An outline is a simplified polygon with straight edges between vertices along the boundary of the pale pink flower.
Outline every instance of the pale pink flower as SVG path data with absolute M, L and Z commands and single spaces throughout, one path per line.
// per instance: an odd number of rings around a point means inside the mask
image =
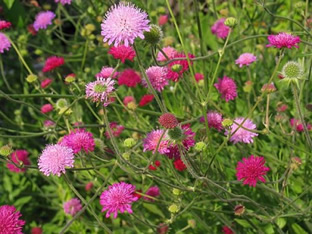
M 9 40 L 5 34 L 0 32 L 0 53 L 4 53 L 5 49 L 6 50 L 8 51 L 11 46 L 11 44 Z
M 116 122 L 111 122 L 110 124 L 110 128 L 112 132 L 112 135 L 115 137 L 119 137 L 121 133 L 122 133 L 125 128 L 124 126 L 116 124 L 118 123 Z M 109 133 L 107 130 L 105 133 L 105 135 L 109 140 L 110 138 Z
M 158 152 L 161 154 L 169 153 L 168 145 L 169 143 L 169 139 L 167 133 L 164 133 L 164 130 L 153 130 L 152 132 L 148 133 L 146 137 L 143 141 L 143 146 L 144 150 L 142 151 L 152 151 L 153 153 L 153 155 L 156 151 L 159 140 L 160 141 L 158 149 Z M 162 134 L 163 136 L 161 139 Z
M 167 68 L 163 67 L 156 66 L 152 66 L 146 70 L 146 74 L 154 89 L 160 92 L 164 89 L 164 87 L 168 85 L 169 84 L 167 78 L 166 79 L 167 72 Z M 142 85 L 147 88 L 148 87 L 147 83 L 144 78 L 142 81 Z
M 74 198 L 64 203 L 63 206 L 64 212 L 67 214 L 71 214 L 69 215 L 73 216 L 77 213 L 82 209 L 82 206 L 80 200 L 78 198 Z
M 115 81 L 110 78 L 101 78 L 101 77 L 96 80 L 96 81 L 88 83 L 86 86 L 86 97 L 91 99 L 94 102 L 102 102 L 104 106 L 108 106 L 112 101 L 110 98 L 112 94 L 115 90 L 114 86 L 115 82 Z
M 286 48 L 291 49 L 292 47 L 299 48 L 298 43 L 302 42 L 301 41 L 299 36 L 294 36 L 290 34 L 283 32 L 276 35 L 269 35 L 268 38 L 269 43 L 267 46 L 267 47 Z
M 50 25 L 52 24 L 52 20 L 55 18 L 55 14 L 53 12 L 49 11 L 44 11 L 46 12 L 39 12 L 36 16 L 36 18 L 33 24 L 34 29 L 37 31 L 39 31 L 39 29 L 46 29 L 48 25 Z
M 224 23 L 226 19 L 224 18 L 220 18 L 222 19 L 217 20 L 211 28 L 211 32 L 217 36 L 219 38 L 225 39 L 228 35 L 230 30 L 230 27 L 226 26 Z
M 162 48 L 163 52 L 166 54 L 169 59 L 173 59 L 178 52 L 172 47 L 168 46 L 169 47 Z M 165 61 L 167 60 L 165 56 L 164 56 L 162 52 L 159 51 L 157 55 L 157 61 Z
M 227 102 L 231 100 L 234 100 L 237 96 L 237 87 L 235 82 L 232 78 L 225 76 L 221 79 L 222 78 L 218 78 L 218 83 L 215 83 L 214 85 L 221 95 L 222 98 Z
M 56 3 L 60 3 L 59 2 L 63 5 L 68 4 L 70 5 L 72 0 L 55 0 Z
M 235 59 L 235 63 L 240 65 L 239 66 L 239 67 L 248 66 L 252 63 L 256 61 L 256 56 L 251 53 L 244 53 L 243 54 L 242 53 L 236 61 Z
M 223 121 L 222 114 L 219 113 L 215 111 L 210 111 L 207 113 L 207 117 L 208 125 L 210 128 L 214 128 L 219 131 L 221 131 L 223 129 L 222 122 Z M 202 117 L 200 118 L 200 122 L 205 123 L 205 119 L 206 118 Z
M 230 141 L 234 143 L 235 144 L 239 142 L 248 143 L 253 143 L 253 138 L 256 136 L 258 136 L 258 134 L 250 131 L 248 130 L 256 130 L 256 125 L 249 119 L 248 118 L 236 132 L 236 130 L 241 123 L 242 123 L 245 118 L 241 117 L 234 119 L 234 122 L 230 128 L 230 130 L 226 130 L 225 135 L 231 134 L 231 136 Z M 234 135 L 232 135 L 233 134 L 234 132 Z
M 100 72 L 95 75 L 96 78 L 110 78 L 114 79 L 117 78 L 118 74 L 118 72 L 114 72 L 114 68 L 110 67 L 107 67 L 103 66 Z

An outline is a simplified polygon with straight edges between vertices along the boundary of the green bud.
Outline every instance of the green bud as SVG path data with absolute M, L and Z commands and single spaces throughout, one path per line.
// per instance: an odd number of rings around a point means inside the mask
M 196 226 L 196 221 L 193 219 L 189 220 L 188 221 L 188 225 L 192 228 L 194 229 Z
M 144 33 L 145 41 L 150 44 L 155 45 L 159 43 L 163 37 L 163 33 L 160 27 L 156 25 L 152 24 L 150 27 L 150 31 L 145 31 Z
M 233 28 L 237 25 L 237 21 L 236 18 L 232 17 L 228 17 L 225 21 L 224 23 L 225 25 L 230 27 Z
M 75 81 L 76 80 L 75 76 L 71 75 L 69 75 L 65 77 L 65 82 L 67 83 L 71 83 Z
M 169 137 L 173 140 L 180 140 L 182 138 L 183 134 L 183 132 L 181 128 L 180 127 L 176 127 L 174 128 L 169 130 L 168 133 Z
M 130 159 L 130 155 L 131 157 L 130 153 L 123 153 L 122 156 L 125 160 L 129 161 Z
M 136 143 L 136 140 L 132 138 L 127 138 L 124 142 L 124 146 L 128 148 L 129 148 L 133 147 Z
M 172 191 L 173 194 L 177 196 L 181 195 L 182 193 L 182 191 L 178 189 L 174 188 Z
M 99 138 L 95 138 L 94 140 L 95 146 L 96 148 L 102 151 L 103 151 L 105 146 L 104 142 L 100 139 Z
M 207 145 L 203 142 L 197 142 L 194 147 L 195 151 L 200 152 L 204 151 Z
M 8 145 L 5 145 L 1 147 L 0 150 L 0 155 L 7 157 L 13 152 L 12 147 Z
M 180 209 L 178 205 L 174 204 L 170 205 L 168 209 L 169 211 L 169 212 L 173 213 L 177 213 Z
M 60 109 L 65 108 L 67 108 L 68 104 L 66 99 L 62 98 L 60 99 L 58 99 L 56 103 L 56 108 Z
M 68 107 L 63 107 L 65 108 L 60 108 L 58 114 L 60 114 L 60 115 L 64 113 L 66 115 L 70 115 L 73 111 L 69 108 L 68 110 Z
M 31 74 L 27 76 L 26 80 L 28 83 L 32 83 L 36 81 L 38 78 L 36 75 L 32 74 Z
M 230 119 L 224 119 L 222 122 L 222 126 L 226 128 L 231 127 L 233 123 L 234 122 Z
M 158 13 L 162 14 L 166 13 L 166 8 L 162 7 L 158 7 L 157 10 Z
M 180 72 L 182 69 L 182 65 L 178 64 L 173 64 L 175 65 L 171 66 L 171 70 L 174 72 Z

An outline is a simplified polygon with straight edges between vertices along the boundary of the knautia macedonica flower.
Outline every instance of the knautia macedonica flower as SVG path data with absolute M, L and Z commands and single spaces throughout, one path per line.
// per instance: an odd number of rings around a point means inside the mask
M 9 22 L 4 20 L 0 20 L 0 30 L 6 29 L 10 28 L 12 24 Z
M 62 146 L 57 144 L 55 145 L 47 145 L 45 149 L 43 151 L 39 158 L 38 165 L 39 169 L 43 174 L 47 176 L 54 175 L 60 176 L 65 173 L 65 169 L 68 167 L 70 168 L 74 167 L 74 156 L 73 151 L 70 147 Z
M 50 104 L 46 104 L 41 107 L 41 112 L 45 114 L 50 112 L 53 111 L 53 106 Z
M 0 53 L 4 53 L 5 49 L 6 50 L 8 51 L 11 46 L 11 44 L 9 40 L 5 34 L 0 32 Z
M 122 133 L 125 128 L 124 126 L 120 125 L 116 122 L 111 122 L 109 126 L 112 132 L 112 135 L 115 137 L 119 137 L 121 133 Z M 109 139 L 110 139 L 110 136 L 108 130 L 105 132 L 105 136 Z
M 52 24 L 52 20 L 55 18 L 55 14 L 53 12 L 49 11 L 44 11 L 46 12 L 39 12 L 36 16 L 35 20 L 33 24 L 33 26 L 36 31 L 39 31 L 39 29 L 46 29 L 47 27 L 47 26 Z
M 161 154 L 169 153 L 168 144 L 169 146 L 169 139 L 167 133 L 164 131 L 166 130 L 153 130 L 152 132 L 148 133 L 146 137 L 143 141 L 143 146 L 144 150 L 142 151 L 152 151 L 153 153 L 153 155 L 156 151 L 158 143 L 159 142 L 158 152 Z
M 224 23 L 226 19 L 224 18 L 220 18 L 222 19 L 217 20 L 211 28 L 211 32 L 219 38 L 225 39 L 228 35 L 230 30 L 230 27 L 226 26 Z
M 181 159 L 176 159 L 173 164 L 174 164 L 174 167 L 179 171 L 184 171 L 187 167 L 186 166 Z
M 240 68 L 244 66 L 245 64 L 245 66 L 249 66 L 251 63 L 255 62 L 257 58 L 256 57 L 256 56 L 251 53 L 243 53 L 243 55 L 242 53 L 236 61 L 235 59 L 235 64 L 238 64 Z
M 221 95 L 222 98 L 227 102 L 231 100 L 234 100 L 237 96 L 237 87 L 235 81 L 229 77 L 225 76 L 222 79 L 218 78 L 218 83 L 215 83 L 214 85 Z
M 26 222 L 25 221 L 20 219 L 20 218 L 22 215 L 19 210 L 18 212 L 14 206 L 7 205 L 3 205 L 1 206 L 0 207 L 0 233 L 7 234 L 23 234 L 22 229 Z
M 181 60 L 171 62 L 168 66 L 167 77 L 167 78 L 175 82 L 176 82 L 182 77 L 183 73 L 187 71 L 190 68 L 186 59 L 185 59 Z M 182 53 L 176 53 L 174 57 L 175 58 L 186 58 L 186 55 Z M 195 57 L 195 56 L 189 53 L 188 56 L 190 59 Z M 191 63 L 192 65 L 192 62 Z
M 109 44 L 115 43 L 114 44 L 116 47 L 120 44 L 124 44 L 125 46 L 129 46 L 129 44 L 133 44 L 135 39 L 138 37 L 144 39 L 143 33 L 150 30 L 148 16 L 145 12 L 138 8 L 134 5 L 130 3 L 124 3 L 122 2 L 117 5 L 112 6 L 106 14 L 103 21 L 101 25 L 101 34 L 104 38 L 103 41 Z
M 153 186 L 151 187 L 147 190 L 145 194 L 149 196 L 151 196 L 149 197 L 144 196 L 143 199 L 149 201 L 154 201 L 154 199 L 150 198 L 150 197 L 158 197 L 160 195 L 160 191 L 158 186 Z
M 219 131 L 221 131 L 223 129 L 222 122 L 223 121 L 222 114 L 219 113 L 215 111 L 210 111 L 207 113 L 207 117 L 208 125 L 210 128 L 214 128 Z M 205 123 L 205 119 L 206 118 L 202 117 L 200 118 L 200 122 Z
M 45 72 L 51 71 L 58 67 L 63 65 L 64 63 L 64 58 L 62 57 L 52 56 L 48 58 L 47 59 L 43 68 L 42 71 Z
M 281 81 L 287 83 L 288 85 L 291 83 L 295 83 L 293 84 L 299 85 L 299 83 L 298 83 L 300 79 L 303 79 L 304 75 L 304 71 L 303 67 L 300 63 L 293 61 L 289 61 L 283 66 L 282 71 L 280 74 L 284 77 L 283 78 Z
M 152 94 L 147 94 L 145 95 L 141 98 L 141 99 L 139 103 L 139 107 L 140 105 L 141 107 L 146 105 L 153 101 L 154 97 Z
M 113 217 L 117 219 L 118 213 L 118 212 L 123 213 L 126 211 L 131 214 L 133 212 L 131 208 L 132 203 L 138 200 L 138 198 L 135 194 L 135 186 L 131 184 L 128 184 L 124 182 L 119 182 L 121 183 L 116 183 L 108 187 L 108 189 L 103 192 L 100 197 L 100 203 L 103 207 L 101 211 L 103 212 L 106 211 L 106 218 L 109 218 L 112 213 L 114 214 Z
M 141 78 L 139 74 L 139 73 L 132 69 L 125 69 L 120 75 L 118 79 L 118 84 L 121 85 L 126 85 L 128 87 L 134 87 L 141 82 Z
M 290 118 L 290 124 L 292 128 L 296 129 L 297 132 L 303 132 L 304 130 L 304 128 L 302 122 L 296 119 L 292 118 L 291 120 Z M 309 131 L 312 130 L 312 125 L 310 124 L 306 124 L 307 126 L 307 128 Z
M 56 3 L 61 3 L 63 5 L 67 4 L 71 4 L 71 1 L 73 0 L 55 0 Z
M 251 155 L 249 158 L 243 158 L 243 162 L 238 162 L 236 169 L 236 175 L 238 180 L 243 180 L 243 185 L 247 185 L 255 187 L 258 180 L 265 183 L 266 181 L 264 177 L 263 176 L 270 170 L 269 168 L 264 166 L 265 162 L 265 160 L 263 157 L 259 157 Z
M 114 46 L 109 49 L 108 54 L 111 54 L 115 59 L 119 59 L 122 63 L 125 63 L 125 60 L 133 61 L 134 57 L 136 56 L 135 52 L 132 47 L 123 45 L 117 45 L 119 46 Z
M 231 229 L 227 226 L 223 226 L 222 229 L 223 234 L 233 234 L 235 233 L 231 230 L 233 229 Z
M 64 212 L 67 214 L 69 214 L 73 216 L 77 213 L 82 209 L 82 206 L 80 200 L 78 198 L 74 198 L 64 203 L 63 206 Z
M 169 59 L 173 59 L 176 55 L 178 53 L 173 47 L 167 46 L 169 47 L 162 48 L 162 51 L 166 54 Z M 157 55 L 157 61 L 165 61 L 167 60 L 163 53 L 159 51 Z
M 256 136 L 258 136 L 258 134 L 250 131 L 249 130 L 255 130 L 256 129 L 256 125 L 249 119 L 248 118 L 236 132 L 236 130 L 241 123 L 242 123 L 245 118 L 241 117 L 235 119 L 233 124 L 231 125 L 230 130 L 226 130 L 225 135 L 232 134 L 234 133 L 235 134 L 231 136 L 230 141 L 234 143 L 235 144 L 239 142 L 246 143 L 253 143 L 253 138 Z M 250 129 L 248 130 L 245 129 Z
M 169 84 L 167 78 L 166 79 L 167 72 L 167 68 L 163 67 L 156 66 L 152 66 L 146 70 L 146 74 L 154 89 L 160 92 L 164 89 L 164 87 L 168 85 Z M 144 78 L 142 81 L 142 85 L 146 87 L 148 87 L 147 83 Z
M 178 121 L 174 115 L 170 113 L 164 113 L 166 114 L 162 114 L 158 120 L 161 126 L 162 126 L 167 129 L 171 129 L 176 127 L 178 125 Z
M 42 81 L 41 82 L 40 86 L 42 86 L 40 87 L 44 89 L 47 88 L 53 81 L 53 79 L 47 78 Z
M 7 166 L 7 167 L 10 171 L 19 173 L 20 172 L 25 172 L 26 170 L 26 168 L 20 168 L 16 166 L 17 165 L 29 165 L 31 164 L 28 158 L 28 152 L 25 150 L 15 150 L 10 156 L 10 160 L 15 163 L 9 163 L 8 161 Z M 15 165 L 13 164 L 17 164 Z
M 59 144 L 63 146 L 66 146 L 72 149 L 75 154 L 80 152 L 83 150 L 87 153 L 91 151 L 91 152 L 94 151 L 95 144 L 94 139 L 92 133 L 85 131 L 85 129 L 75 129 L 69 134 L 64 136 Z
M 107 79 L 105 78 L 110 78 L 114 79 L 117 78 L 118 74 L 118 72 L 114 72 L 114 68 L 110 67 L 104 67 L 106 66 L 102 67 L 101 71 L 94 76 L 97 78 L 102 78 Z
M 269 35 L 268 38 L 269 43 L 267 46 L 267 47 L 286 48 L 291 49 L 292 47 L 299 48 L 298 44 L 301 41 L 299 36 L 294 36 L 290 34 L 283 32 L 276 35 Z
M 111 100 L 110 98 L 115 89 L 114 87 L 115 81 L 110 78 L 105 79 L 103 78 L 98 78 L 96 81 L 88 83 L 86 86 L 86 97 L 91 99 L 94 102 L 99 102 L 103 103 L 104 106 L 108 106 L 111 102 Z
M 43 231 L 41 227 L 33 227 L 31 230 L 31 234 L 43 234 Z

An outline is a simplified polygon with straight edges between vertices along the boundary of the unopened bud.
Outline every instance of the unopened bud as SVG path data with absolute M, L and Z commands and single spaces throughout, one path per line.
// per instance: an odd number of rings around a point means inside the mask
M 12 147 L 8 145 L 5 145 L 1 147 L 0 150 L 0 155 L 7 157 L 13 152 Z
M 163 33 L 160 27 L 156 25 L 152 24 L 150 27 L 150 31 L 145 31 L 144 33 L 145 41 L 150 44 L 155 45 L 159 43 L 163 37 Z
M 207 145 L 203 142 L 197 142 L 194 147 L 195 151 L 200 152 L 204 151 Z
M 236 18 L 232 17 L 228 17 L 225 21 L 224 24 L 229 27 L 233 28 L 237 25 L 237 21 Z
M 28 83 L 32 83 L 36 81 L 38 78 L 36 75 L 32 74 L 31 74 L 27 76 L 26 80 Z
M 169 211 L 169 212 L 173 213 L 177 213 L 180 209 L 178 205 L 174 204 L 170 205 L 168 209 Z
M 136 140 L 132 138 L 127 138 L 124 142 L 124 146 L 128 148 L 132 148 L 136 143 Z

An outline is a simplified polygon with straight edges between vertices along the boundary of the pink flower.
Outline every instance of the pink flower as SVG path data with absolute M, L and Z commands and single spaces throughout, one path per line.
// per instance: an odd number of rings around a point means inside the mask
M 253 137 L 258 136 L 258 134 L 247 130 L 245 129 L 254 130 L 256 129 L 256 125 L 249 119 L 246 120 L 240 128 L 236 131 L 236 130 L 241 123 L 242 123 L 245 118 L 241 117 L 234 119 L 234 122 L 230 128 L 230 132 L 229 130 L 226 130 L 225 135 L 231 134 L 232 135 L 230 139 L 230 141 L 234 143 L 235 144 L 239 142 L 248 143 L 253 143 Z M 233 136 L 232 134 L 235 132 L 235 133 Z
M 114 72 L 114 68 L 110 67 L 104 67 L 106 66 L 102 67 L 101 71 L 94 76 L 97 78 L 113 78 L 113 79 L 117 78 L 118 74 L 118 72 Z
M 121 133 L 122 133 L 125 128 L 124 126 L 120 125 L 119 125 L 115 122 L 111 122 L 110 124 L 110 128 L 112 132 L 112 135 L 115 137 L 119 137 Z M 109 140 L 110 138 L 108 131 L 107 132 L 106 130 L 105 135 Z
M 234 234 L 234 232 L 227 226 L 223 226 L 222 231 L 224 234 Z
M 134 102 L 135 104 L 135 98 L 132 96 L 126 96 L 125 98 L 124 96 L 123 103 L 126 107 L 129 103 Z
M 0 20 L 0 30 L 6 29 L 10 28 L 12 24 L 9 22 L 4 20 Z
M 55 122 L 54 122 L 50 120 L 45 120 L 44 123 L 44 127 L 48 127 L 47 128 L 55 125 Z
M 88 83 L 86 86 L 86 97 L 91 99 L 94 102 L 102 102 L 104 106 L 107 106 L 113 101 L 110 99 L 112 94 L 115 90 L 114 86 L 115 82 L 115 81 L 110 78 L 105 79 L 103 78 L 98 78 L 96 81 Z
M 91 190 L 93 188 L 93 184 L 94 183 L 90 182 L 85 185 L 85 189 L 87 192 Z
M 285 104 L 282 104 L 278 106 L 277 109 L 278 112 L 285 112 L 288 108 L 289 107 Z
M 48 58 L 47 59 L 43 68 L 42 71 L 45 72 L 51 71 L 58 67 L 63 65 L 64 63 L 64 58 L 62 57 L 52 56 Z
M 42 228 L 38 227 L 33 227 L 31 230 L 31 234 L 42 234 L 43 233 Z
M 118 84 L 121 85 L 126 85 L 128 87 L 134 87 L 139 83 L 141 82 L 141 78 L 140 76 L 135 70 L 131 69 L 125 69 L 120 75 L 120 77 L 118 79 Z
M 55 14 L 53 12 L 49 11 L 44 11 L 46 12 L 39 12 L 36 16 L 36 18 L 33 24 L 34 29 L 37 31 L 39 31 L 39 29 L 46 29 L 48 25 L 50 25 L 52 24 L 52 20 L 55 18 Z
M 76 154 L 82 151 L 83 150 L 87 153 L 91 151 L 91 152 L 94 151 L 95 144 L 94 139 L 92 133 L 85 131 L 85 129 L 75 129 L 69 134 L 64 136 L 59 144 L 70 148 L 73 150 L 74 154 Z
M 41 112 L 45 114 L 50 112 L 53 111 L 54 108 L 53 107 L 51 104 L 46 104 L 41 107 Z
M 34 29 L 33 24 L 29 24 L 27 27 L 28 32 L 32 34 L 34 37 L 37 33 L 38 32 Z
M 144 150 L 142 151 L 152 151 L 153 153 L 153 155 L 156 151 L 159 140 L 160 141 L 158 149 L 158 152 L 161 154 L 169 153 L 168 145 L 169 143 L 169 139 L 167 133 L 164 133 L 164 130 L 153 130 L 152 132 L 148 133 L 146 137 L 143 141 L 143 146 Z M 163 136 L 161 139 L 162 134 Z
M 24 220 L 20 220 L 20 218 L 22 215 L 19 210 L 18 212 L 14 206 L 7 205 L 3 205 L 1 206 L 0 207 L 0 233 L 7 234 L 22 234 L 22 226 L 25 225 L 26 222 Z
M 239 66 L 240 68 L 244 66 L 245 64 L 245 66 L 249 66 L 251 63 L 255 62 L 257 58 L 251 53 L 243 53 L 243 55 L 242 53 L 236 61 L 235 59 L 235 64 L 239 64 Z
M 181 159 L 178 159 L 173 162 L 175 163 L 173 163 L 175 168 L 179 171 L 183 171 L 188 168 L 186 166 Z
M 72 149 L 68 147 L 55 144 L 57 145 L 47 145 L 45 149 L 43 151 L 39 158 L 38 165 L 39 169 L 43 174 L 47 176 L 54 175 L 60 176 L 60 175 L 65 173 L 65 168 L 67 167 L 71 168 L 74 167 L 74 155 Z
M 290 118 L 290 123 L 291 127 L 296 129 L 298 133 L 299 132 L 303 132 L 304 130 L 303 124 L 299 120 L 292 118 L 291 120 Z M 307 124 L 307 128 L 308 130 L 312 130 L 312 126 L 311 124 Z
M 74 198 L 64 203 L 63 206 L 64 212 L 67 214 L 69 214 L 73 216 L 77 213 L 82 209 L 82 206 L 80 200 L 78 198 Z
M 249 158 L 243 158 L 243 162 L 238 162 L 236 169 L 236 175 L 238 180 L 244 180 L 243 185 L 249 184 L 247 185 L 255 187 L 258 180 L 265 183 L 266 181 L 264 177 L 262 176 L 266 175 L 267 171 L 269 171 L 269 168 L 264 166 L 265 162 L 265 160 L 263 157 L 259 157 L 251 155 Z
M 226 26 L 224 23 L 226 19 L 224 18 L 220 18 L 222 19 L 217 20 L 211 28 L 211 32 L 219 38 L 225 39 L 228 35 L 230 30 L 230 27 Z
M 56 3 L 60 3 L 59 2 L 63 5 L 67 4 L 71 4 L 71 1 L 73 0 L 55 0 Z
M 31 164 L 28 158 L 28 152 L 25 150 L 15 150 L 10 156 L 10 160 L 16 164 L 17 165 L 29 165 Z M 12 163 L 7 162 L 7 167 L 10 171 L 18 173 L 21 172 L 25 172 L 26 170 L 26 168 L 20 168 L 16 166 Z
M 176 55 L 178 52 L 173 48 L 169 46 L 168 47 L 162 48 L 163 52 L 166 54 L 169 59 L 173 59 Z M 165 56 L 159 51 L 157 55 L 157 61 L 165 61 L 167 60 Z
M 108 187 L 108 190 L 106 190 L 101 194 L 100 199 L 100 203 L 103 207 L 102 212 L 107 211 L 105 218 L 109 218 L 112 213 L 114 214 L 113 218 L 117 218 L 118 212 L 119 210 L 122 214 L 126 211 L 131 214 L 133 212 L 131 208 L 131 203 L 138 200 L 138 198 L 135 194 L 135 186 L 131 184 L 128 184 L 124 182 L 119 182 L 121 183 L 116 183 Z
M 190 68 L 186 59 L 183 60 L 180 60 L 171 62 L 168 66 L 167 78 L 175 82 L 176 82 L 182 77 L 183 73 L 187 71 Z M 175 54 L 174 58 L 186 58 L 186 55 L 182 53 L 179 53 Z M 195 57 L 195 56 L 189 53 L 188 55 L 190 59 Z M 175 68 L 178 66 L 180 68 Z
M 153 101 L 154 97 L 152 94 L 147 94 L 145 95 L 141 98 L 141 99 L 139 103 L 139 107 L 140 105 L 141 107 L 144 106 Z
M 286 48 L 287 48 L 291 49 L 292 47 L 299 48 L 298 44 L 301 41 L 299 36 L 294 36 L 290 34 L 282 32 L 276 35 L 269 35 L 268 38 L 269 43 L 267 46 L 267 47 Z
M 215 83 L 214 85 L 221 95 L 222 98 L 227 102 L 230 100 L 234 100 L 237 96 L 237 87 L 235 82 L 232 78 L 225 76 L 222 79 L 218 78 L 218 83 Z
M 168 21 L 168 15 L 160 15 L 158 19 L 158 24 L 161 26 L 167 23 Z
M 44 79 L 41 83 L 41 88 L 43 88 L 43 89 L 48 87 L 53 81 L 53 79 L 48 78 Z
M 153 186 L 151 187 L 147 190 L 145 194 L 151 197 L 157 197 L 161 194 L 160 193 L 158 186 Z M 143 199 L 148 201 L 152 201 L 153 203 L 154 199 L 147 197 L 144 196 Z
M 214 128 L 219 131 L 221 131 L 223 128 L 222 123 L 223 119 L 222 118 L 222 114 L 219 113 L 215 111 L 209 111 L 207 114 L 208 125 L 210 128 Z M 205 119 L 206 118 L 202 117 L 200 118 L 200 122 L 205 123 Z
M 204 80 L 204 75 L 200 73 L 196 73 L 195 76 L 196 83 L 197 82 L 201 81 L 199 80 Z
M 8 51 L 11 46 L 11 44 L 9 40 L 5 34 L 0 32 L 0 53 L 4 53 L 4 50 L 7 50 Z
M 132 47 L 127 46 L 123 45 L 118 45 L 120 46 L 114 46 L 109 49 L 108 54 L 111 54 L 115 59 L 119 59 L 122 63 L 125 63 L 126 58 L 127 59 L 131 61 L 133 61 L 134 57 L 136 56 L 135 52 L 132 48 Z
M 164 87 L 168 85 L 169 84 L 167 78 L 166 80 L 167 70 L 165 67 L 153 66 L 146 70 L 146 74 L 154 89 L 160 92 L 164 89 Z M 142 85 L 147 88 L 148 87 L 147 83 L 143 78 L 142 83 Z
M 113 5 L 106 14 L 103 21 L 101 25 L 101 34 L 104 38 L 103 41 L 108 43 L 109 45 L 113 43 L 116 46 L 123 43 L 125 46 L 129 46 L 129 44 L 133 44 L 135 39 L 138 37 L 144 39 L 143 33 L 150 30 L 148 16 L 145 12 L 138 8 L 134 5 L 130 3 L 124 3 L 122 2 L 117 5 Z

